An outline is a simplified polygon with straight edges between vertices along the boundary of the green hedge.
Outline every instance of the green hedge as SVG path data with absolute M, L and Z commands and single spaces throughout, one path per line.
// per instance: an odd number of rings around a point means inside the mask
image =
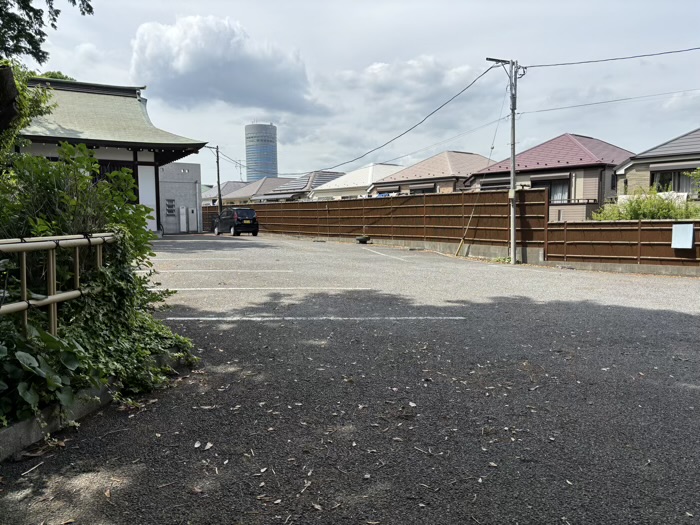
M 115 232 L 117 242 L 104 246 L 104 266 L 97 269 L 93 257 L 81 256 L 81 283 L 101 290 L 63 304 L 59 309 L 59 334 L 56 338 L 41 329 L 47 322 L 44 311 L 30 310 L 30 330 L 25 335 L 16 316 L 0 316 L 0 424 L 4 425 L 37 414 L 44 406 L 55 403 L 69 408 L 77 390 L 89 386 L 101 386 L 112 380 L 119 395 L 144 392 L 166 384 L 170 367 L 158 364 L 158 357 L 181 358 L 193 363 L 191 342 L 177 335 L 152 315 L 168 293 L 150 291 L 150 275 L 139 273 L 137 269 L 151 268 L 153 234 L 146 229 L 149 209 L 136 202 L 134 176 L 126 168 L 101 177 L 98 163 L 87 147 L 62 144 L 58 161 L 22 155 L 15 158 L 11 169 L 4 169 L 0 176 L 0 238 L 29 237 L 93 233 L 108 231 Z M 0 280 L 0 290 L 5 302 L 13 302 L 20 296 L 15 262 L 7 256 L 0 258 L 0 278 L 4 267 L 5 277 Z M 59 250 L 57 256 L 59 289 L 73 288 L 73 250 Z M 28 258 L 28 280 L 33 291 L 45 290 L 45 257 L 39 253 Z

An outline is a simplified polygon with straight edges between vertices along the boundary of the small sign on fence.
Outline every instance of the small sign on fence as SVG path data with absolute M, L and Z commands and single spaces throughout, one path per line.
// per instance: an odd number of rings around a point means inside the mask
M 694 248 L 694 224 L 674 224 L 672 232 L 672 248 L 677 249 L 690 249 Z

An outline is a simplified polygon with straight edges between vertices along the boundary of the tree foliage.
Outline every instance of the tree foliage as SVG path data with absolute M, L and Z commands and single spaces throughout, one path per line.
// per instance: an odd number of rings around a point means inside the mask
M 38 76 L 42 77 L 40 78 L 45 78 L 63 80 L 72 81 L 76 81 L 76 79 L 67 75 L 60 71 L 47 71 Z
M 153 291 L 149 273 L 138 272 L 138 268 L 149 269 L 153 234 L 146 227 L 151 209 L 137 203 L 133 173 L 126 169 L 102 175 L 93 153 L 84 146 L 62 144 L 57 161 L 25 155 L 15 158 L 13 168 L 0 175 L 0 237 L 15 237 L 78 234 L 113 231 L 119 241 L 104 247 L 104 266 L 97 268 L 88 247 L 80 255 L 81 281 L 100 293 L 86 293 L 83 297 L 63 304 L 59 309 L 59 335 L 55 338 L 39 328 L 46 325 L 46 314 L 37 308 L 29 311 L 31 327 L 28 334 L 24 334 L 16 319 L 0 316 L 0 425 L 31 416 L 52 402 L 69 408 L 77 390 L 89 386 L 101 386 L 112 380 L 121 392 L 144 392 L 166 383 L 169 367 L 158 362 L 159 356 L 181 357 L 192 362 L 190 341 L 176 335 L 151 314 L 168 293 Z M 17 302 L 20 293 L 16 259 L 6 256 L 0 259 L 0 301 Z M 58 249 L 57 254 L 58 289 L 72 289 L 74 251 Z M 45 262 L 40 252 L 28 258 L 29 290 L 39 292 L 45 290 Z
M 61 11 L 55 5 L 55 0 L 0 0 L 0 56 L 7 59 L 14 58 L 24 55 L 29 55 L 39 63 L 46 63 L 49 54 L 42 48 L 47 36 L 45 30 L 47 22 L 54 30 L 57 26 L 57 21 Z M 66 0 L 71 6 L 77 6 L 82 15 L 93 15 L 92 0 Z M 38 3 L 42 7 L 37 7 Z
M 19 114 L 10 124 L 7 129 L 0 131 L 0 171 L 6 169 L 12 162 L 15 148 L 18 144 L 18 137 L 22 129 L 26 128 L 34 118 L 45 115 L 50 113 L 52 109 L 50 91 L 44 87 L 28 88 L 28 80 L 33 74 L 30 70 L 15 60 L 7 61 L 0 60 L 0 65 L 5 65 L 12 68 L 14 79 L 18 92 L 16 103 Z

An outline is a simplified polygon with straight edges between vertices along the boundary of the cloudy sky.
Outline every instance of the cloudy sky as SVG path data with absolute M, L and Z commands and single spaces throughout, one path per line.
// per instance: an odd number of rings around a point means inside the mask
M 217 145 L 231 158 L 245 160 L 244 125 L 254 121 L 278 125 L 279 174 L 322 169 L 351 159 L 404 131 L 472 81 L 489 66 L 485 57 L 511 58 L 528 65 L 632 55 L 700 46 L 700 3 L 695 0 L 602 0 L 501 0 L 493 1 L 455 0 L 148 0 L 93 1 L 95 16 L 83 17 L 65 5 L 57 31 L 50 30 L 47 49 L 52 56 L 41 70 L 60 70 L 82 81 L 123 85 L 145 85 L 151 119 L 160 128 Z M 530 68 L 519 82 L 516 144 L 518 152 L 566 132 L 591 135 L 637 153 L 700 126 L 700 51 L 635 60 L 568 67 Z M 500 160 L 509 154 L 509 122 L 486 125 L 509 112 L 504 97 L 508 78 L 502 70 L 494 70 L 421 126 L 382 150 L 338 170 L 349 171 L 367 163 L 391 160 L 406 166 L 445 150 L 471 151 Z M 529 111 L 678 91 L 686 92 L 612 104 L 536 113 Z M 186 160 L 201 163 L 203 183 L 216 181 L 214 158 L 207 150 Z M 239 180 L 239 170 L 233 163 L 222 161 L 222 180 Z

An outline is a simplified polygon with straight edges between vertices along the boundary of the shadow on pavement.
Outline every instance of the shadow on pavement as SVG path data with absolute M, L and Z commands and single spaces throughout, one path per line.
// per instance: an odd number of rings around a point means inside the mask
M 62 432 L 67 447 L 28 461 L 3 464 L 0 502 L 9 523 L 60 523 L 73 518 L 78 523 L 174 523 L 317 524 L 689 523 L 700 512 L 697 455 L 700 446 L 698 317 L 671 311 L 656 311 L 571 301 L 536 302 L 522 297 L 500 297 L 484 303 L 460 301 L 441 306 L 422 306 L 397 295 L 363 291 L 309 294 L 303 298 L 274 292 L 259 304 L 242 306 L 224 314 L 176 306 L 165 317 L 275 317 L 270 322 L 213 320 L 168 321 L 178 332 L 192 338 L 202 359 L 200 370 L 182 374 L 174 387 L 143 398 L 141 411 L 120 411 L 114 405 L 83 421 L 80 431 Z M 45 464 L 25 476 L 20 475 L 40 461 Z

